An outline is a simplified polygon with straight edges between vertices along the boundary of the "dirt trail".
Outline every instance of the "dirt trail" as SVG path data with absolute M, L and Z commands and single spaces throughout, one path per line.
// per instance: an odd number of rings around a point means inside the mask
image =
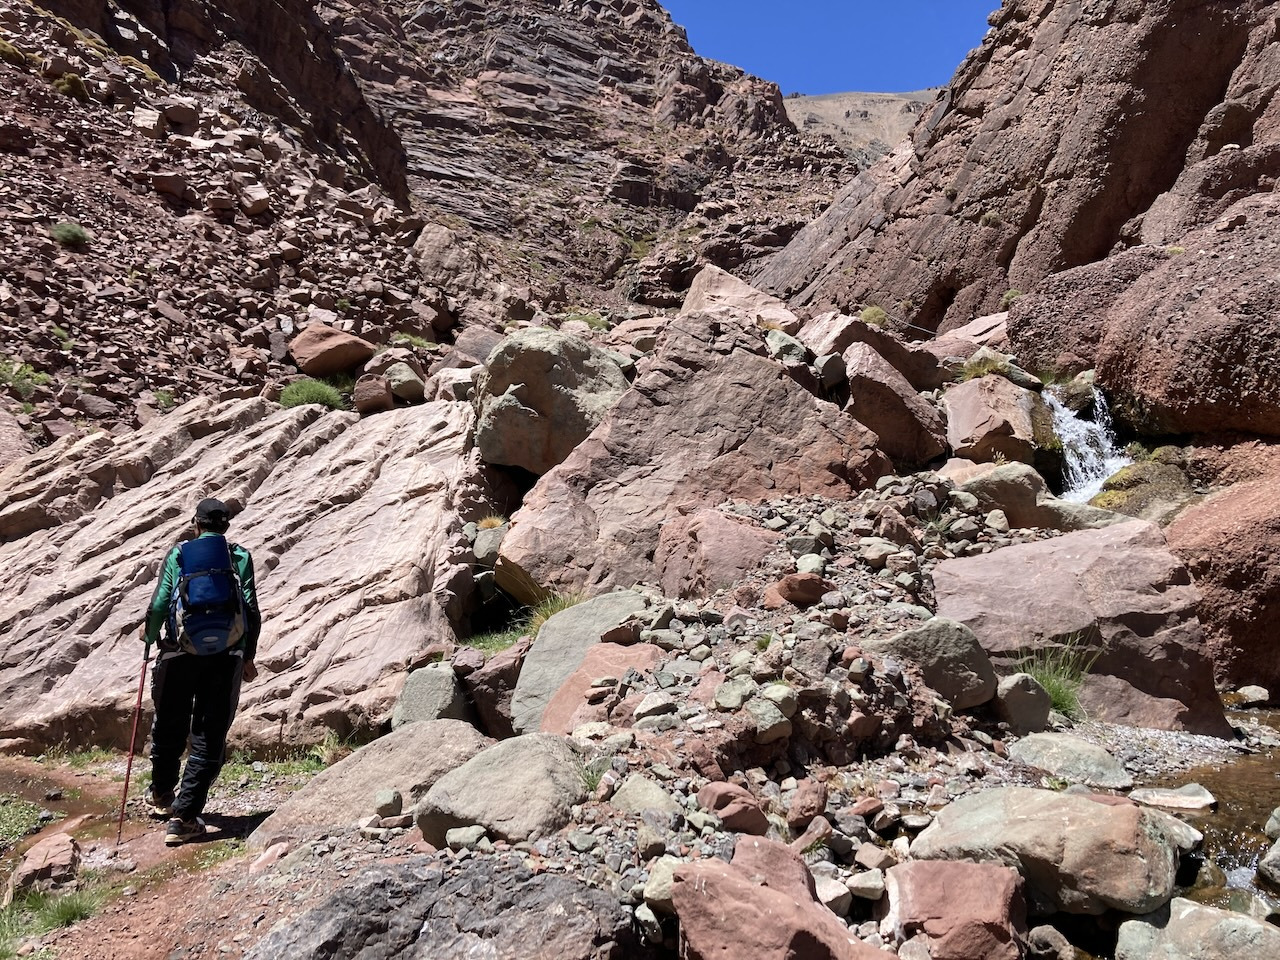
M 163 821 L 150 817 L 140 801 L 145 761 L 135 767 L 121 843 L 116 847 L 116 826 L 125 765 L 124 758 L 113 758 L 78 770 L 65 763 L 41 763 L 25 758 L 0 755 L 0 793 L 19 796 L 55 813 L 59 818 L 0 858 L 0 874 L 6 875 L 27 848 L 40 839 L 60 832 L 72 833 L 82 848 L 81 878 L 87 887 L 105 893 L 104 903 L 92 918 L 42 937 L 41 944 L 59 960 L 148 960 L 166 958 L 238 957 L 286 913 L 293 915 L 308 898 L 306 890 L 280 883 L 253 884 L 249 872 L 251 861 L 240 842 L 296 783 L 246 786 L 243 778 L 217 783 L 205 817 L 209 830 L 205 838 L 174 849 L 163 844 Z

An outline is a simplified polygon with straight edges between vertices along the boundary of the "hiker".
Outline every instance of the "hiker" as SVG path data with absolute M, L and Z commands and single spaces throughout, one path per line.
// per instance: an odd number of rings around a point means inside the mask
M 237 708 L 241 681 L 251 681 L 258 675 L 254 662 L 260 626 L 252 560 L 248 550 L 224 540 L 232 516 L 227 506 L 217 499 L 204 499 L 198 504 L 193 520 L 196 536 L 169 550 L 148 610 L 142 636 L 146 645 L 160 644 L 152 675 L 153 720 L 151 757 L 152 779 L 147 798 L 154 815 L 168 818 L 164 843 L 175 847 L 206 833 L 201 817 L 210 787 L 224 764 L 227 735 Z M 179 784 L 180 761 L 189 741 L 190 752 Z

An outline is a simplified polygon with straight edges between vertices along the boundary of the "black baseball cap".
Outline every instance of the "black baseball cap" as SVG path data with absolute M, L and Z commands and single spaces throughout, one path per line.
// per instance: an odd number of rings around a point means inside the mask
M 195 522 L 221 525 L 229 523 L 231 516 L 231 512 L 227 505 L 221 501 L 213 498 L 205 498 L 197 505 L 195 515 Z

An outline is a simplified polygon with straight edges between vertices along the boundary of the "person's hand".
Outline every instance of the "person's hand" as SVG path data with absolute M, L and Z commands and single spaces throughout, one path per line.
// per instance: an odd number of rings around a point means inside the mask
M 252 682 L 258 674 L 257 666 L 251 661 L 246 661 L 243 666 L 242 679 L 245 682 Z
M 139 640 L 145 644 L 147 643 L 146 637 L 147 633 L 146 625 L 144 624 L 140 627 L 139 634 Z

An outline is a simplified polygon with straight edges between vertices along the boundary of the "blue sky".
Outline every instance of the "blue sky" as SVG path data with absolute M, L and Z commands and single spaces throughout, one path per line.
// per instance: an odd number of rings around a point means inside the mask
M 784 93 L 905 92 L 946 84 L 968 51 L 979 45 L 987 28 L 986 15 L 1001 5 L 998 0 L 716 0 L 660 0 L 676 22 L 686 27 L 692 47 L 702 56 L 732 64 L 777 83 Z

